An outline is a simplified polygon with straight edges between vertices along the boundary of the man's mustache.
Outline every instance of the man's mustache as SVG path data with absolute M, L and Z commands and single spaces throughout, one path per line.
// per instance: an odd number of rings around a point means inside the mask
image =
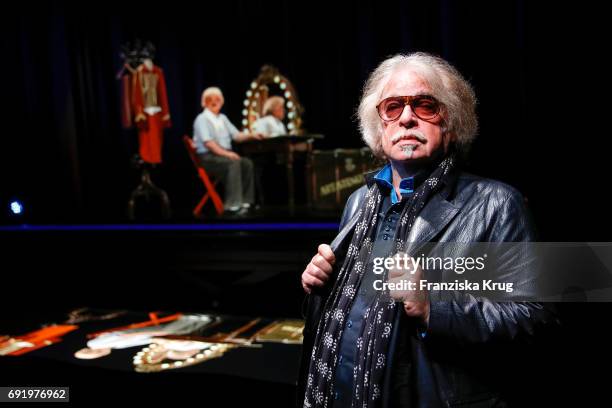
M 416 138 L 419 142 L 423 143 L 427 143 L 427 137 L 421 131 L 417 130 L 400 130 L 393 135 L 391 139 L 391 143 L 394 144 L 402 140 L 408 139 L 408 138 L 412 137 Z

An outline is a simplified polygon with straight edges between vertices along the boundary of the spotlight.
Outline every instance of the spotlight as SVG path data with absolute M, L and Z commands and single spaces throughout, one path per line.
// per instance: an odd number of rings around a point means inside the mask
M 20 215 L 22 214 L 24 209 L 22 203 L 16 200 L 10 202 L 9 207 L 10 211 L 12 215 Z

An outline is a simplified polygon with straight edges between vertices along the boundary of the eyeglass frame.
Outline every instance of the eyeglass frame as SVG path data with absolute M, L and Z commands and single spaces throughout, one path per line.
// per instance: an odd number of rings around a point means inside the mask
M 434 96 L 426 94 L 418 94 L 420 95 L 406 96 L 394 96 L 383 99 L 376 107 L 377 112 L 380 118 L 385 122 L 392 122 L 399 119 L 403 113 L 408 104 L 414 115 L 420 119 L 426 121 L 431 121 L 439 116 L 443 106 L 441 102 L 437 100 Z M 437 105 L 436 113 L 432 116 L 428 118 L 423 118 L 417 114 L 413 107 L 412 102 L 419 98 L 427 98 L 433 101 Z M 398 116 L 392 119 L 385 119 L 380 111 L 380 107 L 383 103 L 390 99 L 403 100 L 404 104 L 403 108 Z

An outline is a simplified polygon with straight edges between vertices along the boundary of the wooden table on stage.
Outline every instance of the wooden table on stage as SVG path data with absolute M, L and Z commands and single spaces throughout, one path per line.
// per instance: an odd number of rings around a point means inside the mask
M 295 208 L 295 192 L 294 169 L 294 152 L 305 152 L 307 156 L 305 167 L 305 172 L 308 182 L 312 170 L 309 157 L 312 151 L 312 145 L 315 140 L 324 139 L 323 135 L 314 134 L 312 135 L 303 135 L 299 136 L 293 135 L 285 135 L 259 140 L 252 140 L 238 144 L 237 148 L 243 155 L 247 156 L 264 153 L 277 153 L 283 156 L 285 165 L 287 170 L 288 188 L 288 204 L 291 211 Z M 310 194 L 307 194 L 307 205 L 311 204 L 311 199 Z

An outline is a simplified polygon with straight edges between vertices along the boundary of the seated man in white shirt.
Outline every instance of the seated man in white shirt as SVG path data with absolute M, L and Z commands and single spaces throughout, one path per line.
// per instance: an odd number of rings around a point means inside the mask
M 210 87 L 203 91 L 201 102 L 204 109 L 196 118 L 194 122 L 194 142 L 198 156 L 207 172 L 219 180 L 225 191 L 224 204 L 225 210 L 232 213 L 243 212 L 253 204 L 255 199 L 253 162 L 249 159 L 241 157 L 232 150 L 232 141 L 239 142 L 254 139 L 260 139 L 264 137 L 259 133 L 250 133 L 240 132 L 221 111 L 224 101 L 223 95 L 220 89 L 216 87 Z
M 264 116 L 256 120 L 253 126 L 254 131 L 262 133 L 266 137 L 273 137 L 281 135 L 286 135 L 287 133 L 283 120 L 285 115 L 284 100 L 281 96 L 273 96 L 268 98 L 264 104 L 263 111 Z

